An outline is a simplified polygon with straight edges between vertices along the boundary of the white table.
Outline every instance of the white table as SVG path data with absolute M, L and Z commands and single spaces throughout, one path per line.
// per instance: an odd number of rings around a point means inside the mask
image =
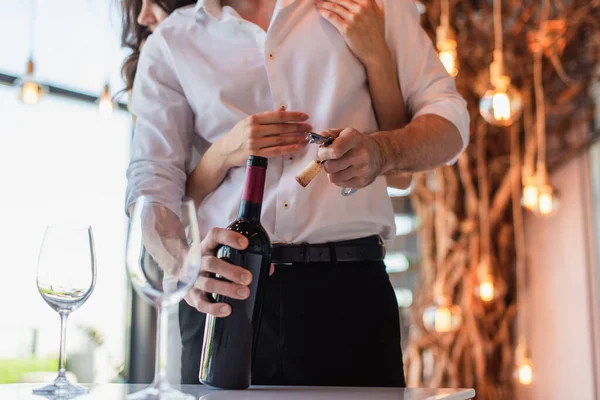
M 252 387 L 248 390 L 238 391 L 226 391 L 211 389 L 201 385 L 181 385 L 176 387 L 185 392 L 193 395 L 200 400 L 299 400 L 303 399 L 318 400 L 366 400 L 465 400 L 474 398 L 476 392 L 472 389 L 410 389 L 376 388 L 307 387 Z M 76 400 L 112 400 L 123 399 L 125 395 L 143 389 L 146 385 L 109 384 L 97 385 L 83 385 L 92 388 L 89 395 L 76 396 Z M 45 398 L 31 394 L 33 389 L 43 384 L 18 384 L 0 385 L 0 400 L 41 400 Z

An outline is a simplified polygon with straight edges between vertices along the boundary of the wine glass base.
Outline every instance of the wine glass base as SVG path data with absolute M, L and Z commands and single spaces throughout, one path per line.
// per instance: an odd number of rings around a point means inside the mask
M 85 387 L 71 383 L 65 376 L 58 376 L 51 384 L 31 390 L 33 394 L 43 396 L 49 398 L 54 398 L 69 399 L 79 395 L 85 394 L 89 393 L 89 389 Z
M 194 396 L 179 391 L 170 386 L 163 383 L 159 387 L 155 386 L 151 386 L 147 388 L 137 392 L 127 395 L 126 398 L 128 400 L 195 400 Z

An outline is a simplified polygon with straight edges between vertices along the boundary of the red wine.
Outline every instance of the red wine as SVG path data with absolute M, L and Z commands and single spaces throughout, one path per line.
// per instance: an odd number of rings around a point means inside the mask
M 252 361 L 254 357 L 265 288 L 264 283 L 269 273 L 271 254 L 271 244 L 268 236 L 260 223 L 260 219 L 267 164 L 267 158 L 250 156 L 247 163 L 246 181 L 238 217 L 227 229 L 235 231 L 248 238 L 249 246 L 241 252 L 228 246 L 221 246 L 217 251 L 217 257 L 233 264 L 248 269 L 254 278 L 249 286 L 250 296 L 244 300 L 233 299 L 222 295 L 217 295 L 214 301 L 228 303 L 233 311 L 226 318 L 218 318 L 207 314 L 199 375 L 200 382 L 213 387 L 227 389 L 247 389 L 250 385 Z

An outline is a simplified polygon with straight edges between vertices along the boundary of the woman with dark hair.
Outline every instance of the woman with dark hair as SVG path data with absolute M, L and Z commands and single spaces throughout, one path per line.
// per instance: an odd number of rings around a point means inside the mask
M 172 13 L 175 9 L 189 5 L 195 4 L 196 0 L 121 0 L 122 14 L 122 29 L 121 42 L 122 46 L 131 49 L 132 53 L 124 60 L 122 67 L 122 75 L 126 84 L 125 90 L 130 91 L 132 90 L 139 57 L 143 44 L 146 39 L 167 16 Z

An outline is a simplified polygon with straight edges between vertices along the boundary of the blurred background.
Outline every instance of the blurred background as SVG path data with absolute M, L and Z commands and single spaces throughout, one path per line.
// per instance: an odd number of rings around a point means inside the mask
M 475 387 L 481 399 L 600 399 L 600 147 L 597 140 L 600 135 L 600 86 L 597 82 L 600 17 L 598 1 L 551 1 L 550 22 L 543 47 L 534 47 L 545 1 L 502 1 L 504 33 L 505 71 L 520 94 L 518 111 L 512 91 L 500 98 L 488 93 L 493 78 L 488 71 L 494 50 L 493 1 L 436 0 L 419 2 L 423 25 L 437 45 L 441 58 L 467 100 L 472 120 L 472 143 L 458 165 L 417 176 L 409 191 L 389 190 L 396 214 L 397 238 L 387 249 L 386 264 L 399 301 L 408 386 Z M 125 173 L 133 127 L 124 96 L 117 95 L 124 86 L 119 70 L 127 51 L 120 48 L 120 6 L 116 0 L 0 0 L 0 246 L 2 278 L 0 282 L 0 383 L 51 381 L 56 373 L 60 327 L 58 315 L 46 305 L 36 289 L 36 261 L 46 224 L 69 222 L 93 226 L 98 262 L 97 286 L 88 302 L 70 317 L 67 345 L 67 363 L 73 379 L 80 382 L 150 382 L 153 372 L 155 327 L 153 311 L 131 292 L 123 264 L 128 223 L 124 211 Z M 40 97 L 20 81 L 29 72 L 46 93 Z M 542 82 L 546 109 L 541 109 L 534 82 Z M 178 379 L 177 356 L 169 359 L 170 377 Z M 512 114 L 509 123 L 496 124 L 502 110 Z M 535 60 L 544 62 L 541 76 L 535 76 Z M 498 99 L 507 101 L 508 111 L 498 109 Z M 479 101 L 489 97 L 491 106 Z

